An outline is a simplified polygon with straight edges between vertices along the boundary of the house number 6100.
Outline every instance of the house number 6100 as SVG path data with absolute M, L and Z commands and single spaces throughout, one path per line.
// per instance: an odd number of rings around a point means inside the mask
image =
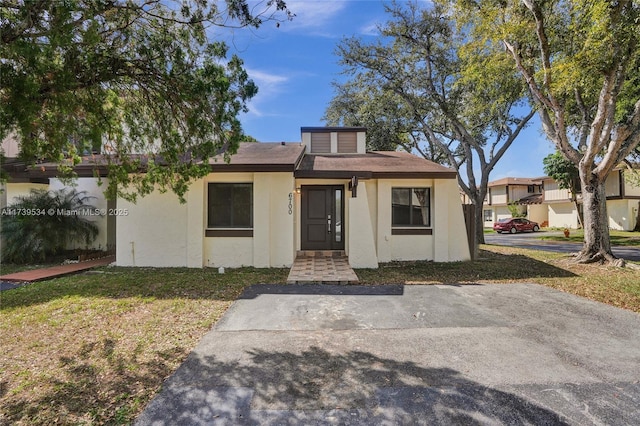
M 293 193 L 289 193 L 289 197 L 288 212 L 289 215 L 292 215 L 292 205 Z

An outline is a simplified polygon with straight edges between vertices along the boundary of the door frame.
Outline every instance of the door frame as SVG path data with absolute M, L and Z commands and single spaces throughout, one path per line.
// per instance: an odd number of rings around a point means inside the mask
M 300 187 L 300 223 L 299 227 L 300 237 L 300 246 L 301 250 L 345 250 L 345 238 L 346 234 L 345 217 L 345 184 L 307 184 Z M 310 244 L 305 238 L 305 227 L 307 223 L 306 213 L 308 207 L 304 204 L 307 202 L 308 192 L 311 189 L 324 189 L 328 192 L 325 201 L 329 204 L 328 211 L 331 212 L 330 229 L 331 238 L 324 247 L 310 246 Z M 339 222 L 336 218 L 336 202 L 337 198 L 336 193 L 338 189 L 340 192 L 340 201 Z M 336 233 L 338 221 L 340 226 L 340 240 L 336 242 Z

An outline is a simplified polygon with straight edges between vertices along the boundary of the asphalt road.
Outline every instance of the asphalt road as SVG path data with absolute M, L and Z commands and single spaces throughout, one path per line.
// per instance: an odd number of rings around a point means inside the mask
M 562 235 L 562 232 L 547 232 L 542 231 L 538 232 L 529 232 L 514 234 L 509 234 L 505 233 L 501 234 L 495 233 L 485 234 L 485 244 L 499 245 L 563 253 L 576 253 L 581 250 L 582 244 L 578 243 L 541 240 L 540 238 L 546 235 Z M 640 249 L 636 247 L 614 246 L 612 249 L 615 256 L 627 260 L 640 261 Z
M 640 420 L 640 315 L 534 284 L 495 285 L 433 286 L 400 286 L 255 285 L 247 289 L 203 339 L 135 422 L 136 426 L 157 425 L 360 425 L 364 424 L 391 425 L 515 424 L 528 425 L 630 425 Z

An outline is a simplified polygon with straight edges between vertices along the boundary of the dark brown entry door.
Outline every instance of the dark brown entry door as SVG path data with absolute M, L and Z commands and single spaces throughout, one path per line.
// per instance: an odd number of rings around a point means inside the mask
M 301 186 L 301 250 L 344 250 L 344 186 L 317 186 Z

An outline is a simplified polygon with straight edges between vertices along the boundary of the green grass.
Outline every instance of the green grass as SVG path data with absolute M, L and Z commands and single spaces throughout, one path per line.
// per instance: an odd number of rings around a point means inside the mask
M 610 231 L 611 244 L 614 246 L 640 246 L 640 232 L 624 231 Z M 541 237 L 542 240 L 552 241 L 573 242 L 580 243 L 584 242 L 584 231 L 581 229 L 574 230 L 572 229 L 568 238 L 563 235 L 550 235 Z
M 263 283 L 285 284 L 288 269 L 234 269 L 220 276 L 215 270 L 132 268 L 105 267 L 95 271 L 33 284 L 0 293 L 0 424 L 46 425 L 53 424 L 130 424 L 158 391 L 162 383 L 184 360 L 197 343 L 248 285 Z M 457 263 L 409 262 L 383 264 L 378 270 L 357 270 L 362 284 L 487 283 L 535 282 L 624 308 L 640 312 L 640 274 L 637 270 L 591 265 L 575 265 L 566 256 L 552 253 L 484 245 L 479 261 Z

